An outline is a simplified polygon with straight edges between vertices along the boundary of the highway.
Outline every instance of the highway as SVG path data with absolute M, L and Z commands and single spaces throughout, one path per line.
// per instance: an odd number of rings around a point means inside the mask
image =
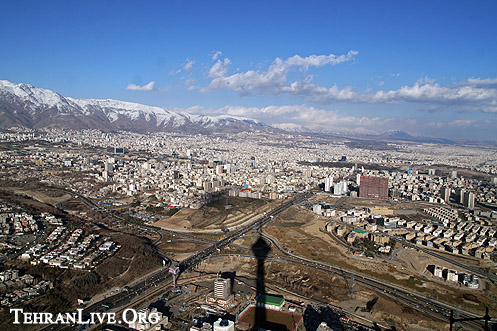
M 100 312 L 112 309 L 122 311 L 138 296 L 144 293 L 151 288 L 157 286 L 172 277 L 167 268 L 165 267 L 160 270 L 139 281 L 132 285 L 125 287 L 126 289 L 105 298 L 85 308 L 83 312 L 83 318 L 87 319 L 92 312 Z M 294 204 L 299 203 L 309 198 L 313 194 L 308 192 L 298 194 L 292 199 L 284 203 L 272 211 L 262 216 L 246 226 L 237 230 L 229 235 L 225 238 L 202 250 L 178 264 L 180 274 L 185 271 L 195 266 L 214 253 L 223 248 L 250 231 L 256 230 L 260 228 L 282 212 Z M 59 325 L 55 325 L 44 328 L 43 330 L 54 330 L 73 329 L 70 327 Z M 162 288 L 157 288 L 158 293 Z
M 449 258 L 441 254 L 438 254 L 432 250 L 413 244 L 405 240 L 404 238 L 396 236 L 390 236 L 399 242 L 403 245 L 407 247 L 419 250 L 425 253 L 454 265 L 471 272 L 474 274 L 487 278 L 493 282 L 494 284 L 497 283 L 497 275 L 487 273 L 477 268 L 473 267 L 461 262 Z
M 282 252 L 286 256 L 276 257 L 268 257 L 268 260 L 282 261 L 337 274 L 343 277 L 351 279 L 362 285 L 390 296 L 397 300 L 426 313 L 444 320 L 448 320 L 450 310 L 460 311 L 459 317 L 477 317 L 477 315 L 459 310 L 446 304 L 427 298 L 400 287 L 392 285 L 354 271 L 349 270 L 318 261 L 311 260 L 288 252 L 273 238 L 263 233 L 263 236 Z M 167 267 L 158 271 L 139 281 L 123 290 L 85 308 L 83 316 L 88 316 L 92 312 L 103 311 L 107 309 L 122 311 L 132 303 L 136 305 L 136 297 L 148 291 L 144 297 L 140 298 L 140 302 L 160 292 L 162 283 L 171 277 Z M 178 264 L 180 274 L 185 271 L 190 269 L 219 251 L 244 235 L 252 231 L 258 231 L 275 217 L 288 208 L 309 198 L 313 193 L 306 192 L 297 194 L 293 199 L 286 202 L 271 212 L 263 216 L 244 227 L 230 233 L 227 237 L 196 253 Z M 482 324 L 475 321 L 460 323 L 473 330 L 483 330 Z M 46 327 L 45 330 L 61 330 L 62 326 Z M 180 234 L 181 237 L 193 238 L 198 239 L 193 235 Z M 156 286 L 158 290 L 147 291 Z M 110 214 L 114 217 L 121 218 L 115 215 Z M 159 244 L 160 239 L 154 243 Z M 251 254 L 246 256 L 254 258 Z M 206 238 L 197 238 L 204 240 Z
M 332 265 L 322 262 L 313 260 L 290 253 L 282 247 L 276 239 L 262 232 L 262 236 L 272 244 L 287 257 L 277 257 L 272 259 L 285 261 L 320 270 L 337 274 L 345 278 L 349 278 L 362 285 L 377 291 L 382 292 L 416 309 L 424 312 L 428 314 L 447 321 L 451 310 L 458 311 L 461 318 L 468 318 L 481 317 L 472 313 L 461 310 L 444 303 L 422 296 L 402 287 L 396 286 L 357 272 Z M 482 323 L 474 321 L 462 323 L 473 330 L 483 330 Z
M 276 216 L 294 204 L 299 203 L 309 198 L 313 193 L 298 193 L 295 198 L 283 204 L 271 212 L 254 221 L 254 222 L 232 233 L 225 238 L 219 241 L 213 245 L 199 252 L 183 261 L 179 265 L 180 273 L 196 265 L 212 254 L 225 247 L 248 232 L 259 229 L 270 221 Z

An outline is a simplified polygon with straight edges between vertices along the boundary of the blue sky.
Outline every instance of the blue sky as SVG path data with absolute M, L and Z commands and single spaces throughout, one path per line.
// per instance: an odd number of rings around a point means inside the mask
M 497 1 L 249 1 L 4 1 L 0 15 L 0 78 L 53 90 L 63 95 L 78 98 L 106 98 L 130 101 L 156 106 L 181 108 L 186 111 L 207 114 L 229 114 L 250 117 L 284 128 L 310 128 L 321 131 L 371 133 L 399 129 L 415 135 L 497 140 Z

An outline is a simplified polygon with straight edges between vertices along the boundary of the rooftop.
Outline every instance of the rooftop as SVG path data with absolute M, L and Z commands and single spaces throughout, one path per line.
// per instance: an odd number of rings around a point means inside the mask
M 258 303 L 262 303 L 271 305 L 280 306 L 284 303 L 284 298 L 279 296 L 275 296 L 266 294 L 262 295 L 257 299 L 257 301 Z

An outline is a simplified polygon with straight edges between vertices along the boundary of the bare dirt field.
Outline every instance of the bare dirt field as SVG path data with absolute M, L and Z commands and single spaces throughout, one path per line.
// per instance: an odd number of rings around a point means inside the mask
M 187 253 L 192 252 L 203 249 L 207 247 L 207 244 L 202 244 L 185 240 L 178 240 L 174 241 L 162 243 L 161 243 L 158 248 L 161 252 L 168 253 L 166 252 L 179 253 Z
M 228 228 L 241 226 L 252 219 L 260 215 L 273 209 L 281 203 L 280 201 L 272 201 L 244 198 L 237 198 L 229 197 L 229 206 L 225 206 L 225 200 L 216 201 L 205 206 L 197 210 L 191 209 L 183 209 L 172 216 L 168 218 L 164 218 L 156 222 L 154 225 L 166 228 L 178 230 L 218 230 Z
M 319 231 L 327 223 L 311 212 L 292 205 L 286 212 L 279 215 L 275 220 L 264 227 L 264 232 L 276 239 L 286 250 L 298 255 L 312 259 L 329 263 L 368 275 L 410 289 L 438 300 L 444 301 L 455 306 L 459 305 L 464 309 L 478 313 L 482 313 L 483 305 L 478 306 L 474 303 L 487 303 L 492 311 L 497 311 L 497 289 L 493 284 L 485 283 L 483 279 L 481 289 L 471 290 L 451 282 L 435 279 L 425 268 L 430 264 L 438 264 L 448 268 L 457 269 L 449 264 L 423 253 L 408 249 L 401 248 L 395 249 L 391 257 L 377 258 L 372 260 L 362 257 L 357 257 L 351 254 L 346 246 L 339 242 L 329 234 Z
M 416 330 L 425 327 L 434 330 L 444 330 L 447 324 L 441 321 L 429 317 L 379 294 L 373 292 L 356 284 L 348 282 L 339 276 L 313 269 L 282 262 L 269 261 L 265 262 L 265 283 L 271 287 L 271 291 L 279 287 L 284 288 L 298 295 L 297 299 L 303 300 L 300 296 L 341 307 L 354 314 L 359 315 L 367 319 L 389 327 L 393 326 L 402 330 Z M 236 275 L 255 279 L 257 271 L 256 259 L 227 257 L 223 258 L 210 259 L 198 267 L 206 272 L 236 271 Z M 377 301 L 368 312 L 366 305 L 377 297 Z M 293 297 L 285 292 L 280 292 L 285 297 Z
M 324 202 L 332 204 L 336 202 L 339 198 L 337 198 L 333 197 L 328 194 L 326 194 L 322 193 L 324 194 L 319 194 L 312 196 L 309 200 L 309 201 L 317 203 L 322 202 Z
M 53 193 L 46 194 L 43 190 L 36 191 L 30 190 L 25 190 L 21 189 L 11 188 L 15 193 L 19 194 L 23 194 L 31 197 L 36 200 L 40 201 L 40 202 L 52 205 L 56 205 L 56 204 L 71 198 L 70 194 L 65 194 L 53 196 Z
M 61 207 L 65 210 L 70 211 L 86 211 L 90 209 L 80 201 L 77 199 L 72 199 L 68 201 L 62 203 Z
M 294 330 L 296 322 L 298 323 L 302 317 L 297 315 L 270 310 L 266 310 L 265 315 L 268 325 L 276 325 L 283 328 L 287 330 Z M 240 323 L 251 325 L 255 325 L 255 324 L 259 327 L 265 327 L 265 324 L 257 323 L 256 318 L 256 308 L 254 307 L 248 310 L 240 319 Z

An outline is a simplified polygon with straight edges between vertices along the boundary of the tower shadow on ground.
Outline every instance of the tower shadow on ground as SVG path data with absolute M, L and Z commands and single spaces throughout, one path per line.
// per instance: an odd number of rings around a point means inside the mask
M 266 293 L 265 284 L 265 268 L 264 263 L 268 255 L 271 250 L 269 245 L 260 235 L 256 242 L 252 246 L 252 251 L 255 256 L 257 260 L 257 273 L 256 294 L 257 298 Z M 256 305 L 255 312 L 255 323 L 253 327 L 253 330 L 263 329 L 268 330 L 287 330 L 286 326 L 284 325 L 268 321 L 267 316 L 267 309 L 263 306 Z

